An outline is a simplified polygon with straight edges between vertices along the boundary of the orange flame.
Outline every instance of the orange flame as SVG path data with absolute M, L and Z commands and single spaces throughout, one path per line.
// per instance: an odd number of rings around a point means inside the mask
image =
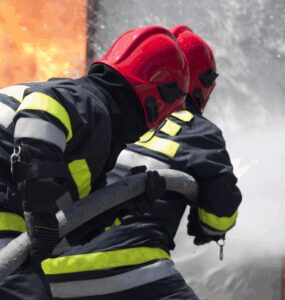
M 83 74 L 85 69 L 86 43 L 86 0 L 39 0 L 35 1 L 19 0 L 0 0 L 0 87 L 14 83 L 46 80 L 51 77 L 77 77 Z

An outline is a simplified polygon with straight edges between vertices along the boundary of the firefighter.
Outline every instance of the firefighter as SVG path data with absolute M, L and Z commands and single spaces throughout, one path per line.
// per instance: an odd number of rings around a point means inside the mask
M 148 213 L 140 212 L 139 202 L 131 202 L 121 207 L 105 213 L 86 224 L 86 228 L 80 231 L 86 232 L 86 236 L 81 235 L 83 244 L 89 241 L 88 247 L 83 245 L 72 252 L 67 252 L 70 256 L 69 261 L 62 262 L 58 259 L 45 261 L 43 265 L 50 281 L 55 299 L 90 299 L 94 300 L 107 299 L 134 299 L 138 300 L 153 299 L 198 299 L 195 294 L 175 268 L 168 253 L 175 248 L 174 238 L 188 202 L 181 195 L 168 191 L 150 207 Z M 187 108 L 174 113 L 159 127 L 159 131 L 151 130 L 137 142 L 129 145 L 120 155 L 114 170 L 109 175 L 109 184 L 119 180 L 135 166 L 144 165 L 150 170 L 169 168 L 185 172 L 193 176 L 199 184 L 199 194 L 196 207 L 191 208 L 188 219 L 188 235 L 193 236 L 195 245 L 202 245 L 211 241 L 219 241 L 235 225 L 238 207 L 241 201 L 241 196 L 222 134 L 221 130 L 201 115 L 214 88 L 217 75 L 214 55 L 209 45 L 190 29 L 185 26 L 177 26 L 171 30 L 176 37 L 189 62 L 191 82 L 186 102 Z M 84 268 L 74 264 L 74 256 L 85 252 L 85 260 L 81 260 Z M 110 263 L 106 263 L 104 254 L 111 252 L 113 259 Z M 98 236 L 92 239 L 96 228 Z M 88 233 L 88 229 L 93 228 L 93 234 Z M 166 92 L 165 97 L 171 96 Z M 94 263 L 97 258 L 99 263 Z
M 26 230 L 32 244 L 29 258 L 22 268 L 3 281 L 0 286 L 0 299 L 18 299 L 43 300 L 52 298 L 49 288 L 41 268 L 41 261 L 51 256 L 53 249 L 58 242 L 58 224 L 55 214 L 62 204 L 60 200 L 65 193 L 69 193 L 73 202 L 86 197 L 89 193 L 105 184 L 105 173 L 113 168 L 118 155 L 127 143 L 134 142 L 150 128 L 156 127 L 167 115 L 184 106 L 189 84 L 189 71 L 188 64 L 181 51 L 173 34 L 163 27 L 152 26 L 145 28 L 138 28 L 127 32 L 117 39 L 104 58 L 92 65 L 87 76 L 77 79 L 52 79 L 46 82 L 20 84 L 0 90 L 0 103 L 1 107 L 0 122 L 1 196 L 0 231 L 3 244 Z M 165 185 L 164 181 L 157 173 L 148 173 L 146 182 L 147 192 L 143 196 L 148 202 L 164 192 Z M 164 90 L 171 90 L 171 99 L 165 97 Z M 115 259 L 111 254 L 104 257 L 105 262 Z M 11 176 L 9 158 L 11 154 L 11 167 Z M 68 261 L 69 257 L 60 257 Z

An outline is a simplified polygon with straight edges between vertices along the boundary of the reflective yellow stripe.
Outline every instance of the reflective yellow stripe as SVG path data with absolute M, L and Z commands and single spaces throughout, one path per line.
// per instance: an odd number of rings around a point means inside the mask
M 154 135 L 154 130 L 152 129 L 150 130 L 140 137 L 138 142 L 145 142 L 152 138 Z
M 173 116 L 180 120 L 185 121 L 183 122 L 188 122 L 194 117 L 192 113 L 186 110 L 180 110 L 182 111 L 177 111 L 171 114 Z
M 0 231 L 11 231 L 24 232 L 26 231 L 26 227 L 25 223 L 24 218 L 16 214 L 12 213 L 4 212 L 0 212 Z
M 236 220 L 238 213 L 238 211 L 237 211 L 230 217 L 219 217 L 213 214 L 207 212 L 203 209 L 200 209 L 199 207 L 198 211 L 200 220 L 205 224 L 217 230 L 221 231 L 225 231 L 232 227 L 234 224 Z
M 88 165 L 86 161 L 87 160 L 82 159 L 80 160 L 75 160 L 68 164 L 69 168 L 69 169 L 73 179 L 75 183 L 76 184 L 80 199 L 81 199 L 87 196 L 91 191 L 91 173 Z
M 4 94 L 13 98 L 20 102 L 22 102 L 24 91 L 30 87 L 23 85 L 14 85 L 16 86 L 11 86 L 0 89 L 0 93 L 3 94 Z
M 73 273 L 96 270 L 100 270 L 125 266 L 136 265 L 141 264 L 155 260 L 160 259 L 170 259 L 169 254 L 160 248 L 138 247 L 136 248 L 122 249 L 103 252 L 85 254 L 68 256 L 51 259 L 44 260 L 42 263 L 42 267 L 46 275 L 65 274 L 69 273 Z
M 50 114 L 59 120 L 64 126 L 67 130 L 68 131 L 67 142 L 71 139 L 73 135 L 72 131 L 71 122 L 68 113 L 64 107 L 61 104 L 51 97 L 45 94 L 39 92 L 35 92 L 28 95 L 24 98 L 24 100 L 20 106 L 19 105 L 18 111 L 27 109 L 32 110 L 39 110 L 44 111 Z
M 142 147 L 155 151 L 162 153 L 172 158 L 174 157 L 180 145 L 176 142 L 162 138 L 155 136 L 151 139 L 151 140 L 145 143 L 139 142 L 141 141 L 134 143 Z
M 179 131 L 181 130 L 181 126 L 178 124 L 168 119 L 167 119 L 165 123 L 160 130 L 162 132 L 170 136 L 176 136 Z
M 121 221 L 119 218 L 116 218 L 114 222 L 115 226 L 117 226 L 121 225 L 122 222 Z
M 111 228 L 115 226 L 116 228 L 116 226 L 120 226 L 122 222 L 121 221 L 119 218 L 116 218 L 113 224 L 113 225 L 105 227 L 104 230 L 107 231 L 111 229 Z

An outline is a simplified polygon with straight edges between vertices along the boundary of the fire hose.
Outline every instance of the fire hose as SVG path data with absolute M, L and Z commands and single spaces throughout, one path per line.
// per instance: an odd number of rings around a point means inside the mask
M 136 175 L 128 177 L 118 182 L 109 185 L 92 193 L 83 200 L 75 202 L 68 208 L 61 210 L 57 213 L 57 218 L 59 222 L 59 235 L 62 237 L 86 222 L 107 210 L 135 197 L 136 197 L 144 192 L 146 175 L 144 172 Z M 22 265 L 28 256 L 30 244 L 27 234 L 23 233 L 18 237 L 13 240 L 5 247 L 0 252 L 0 282 Z M 166 186 L 167 190 L 175 191 L 183 195 L 188 201 L 188 205 L 194 205 L 198 192 L 198 186 L 194 179 L 189 174 L 174 170 L 163 169 L 157 171 L 166 179 Z

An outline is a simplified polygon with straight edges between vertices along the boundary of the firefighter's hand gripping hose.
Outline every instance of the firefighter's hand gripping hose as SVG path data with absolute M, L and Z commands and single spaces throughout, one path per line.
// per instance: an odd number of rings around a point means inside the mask
M 157 199 L 163 196 L 166 190 L 166 183 L 163 177 L 159 175 L 158 171 L 146 171 L 146 166 L 136 166 L 138 167 L 131 168 L 128 172 L 125 177 L 127 177 L 138 174 L 146 172 L 145 189 L 144 193 L 133 199 L 124 203 L 124 205 L 130 214 L 138 215 L 142 215 L 145 213 L 149 213 L 151 209 L 153 202 Z
M 68 208 L 58 212 L 57 217 L 59 225 L 59 235 L 62 237 L 79 226 L 84 223 L 105 211 L 122 203 L 128 200 L 136 197 L 144 193 L 146 176 L 147 176 L 144 172 L 127 178 L 106 187 L 98 190 L 87 197 L 82 201 L 78 201 Z M 12 241 L 4 248 L 0 251 L 0 281 L 2 280 L 12 273 L 25 262 L 26 259 L 29 252 L 30 242 L 26 233 L 25 233 Z M 189 175 L 179 171 L 173 170 L 159 170 L 158 173 L 163 176 L 166 182 L 166 189 L 180 193 L 189 199 L 189 204 L 194 204 L 198 193 L 198 186 L 194 179 Z
M 206 244 L 212 241 L 216 242 L 220 249 L 219 257 L 221 261 L 222 259 L 223 261 L 223 250 L 225 243 L 225 234 L 222 235 L 208 234 L 201 227 L 198 215 L 198 211 L 197 207 L 191 207 L 190 210 L 190 214 L 188 215 L 187 234 L 194 237 L 194 241 L 193 239 L 194 244 L 198 246 Z

